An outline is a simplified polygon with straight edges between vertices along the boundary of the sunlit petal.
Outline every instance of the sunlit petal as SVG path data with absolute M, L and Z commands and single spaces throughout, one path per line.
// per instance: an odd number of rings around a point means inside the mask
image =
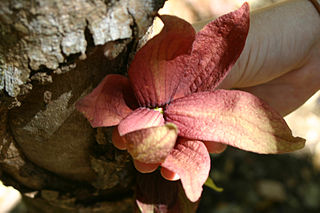
M 223 80 L 237 60 L 241 53 L 244 47 L 249 29 L 249 6 L 246 2 L 240 9 L 220 17 L 214 21 L 206 25 L 196 36 L 192 49 L 190 58 L 186 56 L 185 63 L 189 64 L 185 68 L 185 77 L 180 84 L 175 98 L 182 97 L 193 92 L 213 90 Z
M 187 22 L 177 17 L 165 15 L 167 16 L 161 16 L 164 26 L 163 30 L 138 51 L 130 66 L 128 74 L 136 96 L 141 106 L 150 107 L 162 106 L 163 105 L 170 101 L 175 92 L 182 74 L 183 70 L 179 69 L 176 69 L 176 64 L 169 61 L 180 55 L 187 54 L 190 52 L 195 35 L 195 32 L 192 26 Z
M 305 143 L 304 139 L 297 137 L 293 137 L 290 129 L 285 122 L 282 117 L 261 100 L 249 93 L 235 90 L 217 90 L 213 92 L 207 92 L 195 93 L 189 96 L 173 101 L 167 108 L 165 112 L 166 121 L 175 123 L 179 129 L 179 136 L 200 140 L 218 142 L 233 146 L 241 149 L 258 153 L 281 153 L 294 151 L 303 147 Z
M 168 122 L 166 125 L 144 129 L 129 133 L 124 136 L 126 140 L 127 149 L 128 151 L 134 159 L 147 164 L 154 164 L 163 162 L 173 148 L 175 144 L 177 137 L 178 131 L 175 125 Z
M 151 127 L 159 126 L 163 125 L 165 121 L 164 120 L 163 115 L 160 111 L 152 109 L 144 108 L 138 108 L 121 121 L 118 127 L 119 134 L 122 136 L 130 132 L 137 131 L 135 130 L 143 129 Z
M 161 165 L 163 167 L 179 175 L 185 192 L 190 201 L 195 202 L 200 198 L 202 191 L 202 187 L 208 177 L 210 168 L 210 157 L 208 152 L 204 144 L 200 141 L 196 141 L 186 140 L 180 139 L 175 147 L 170 154 L 166 159 Z

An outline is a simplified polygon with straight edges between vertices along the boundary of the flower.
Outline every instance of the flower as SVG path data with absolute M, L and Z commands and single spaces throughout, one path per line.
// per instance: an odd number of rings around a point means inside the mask
M 180 176 L 182 185 L 188 199 L 194 203 L 201 197 L 202 187 L 208 176 L 210 168 L 210 158 L 204 142 L 219 143 L 233 146 L 241 149 L 258 153 L 280 153 L 292 151 L 304 147 L 304 139 L 293 137 L 291 131 L 281 116 L 261 100 L 253 95 L 242 91 L 217 89 L 218 85 L 225 77 L 240 55 L 244 47 L 249 28 L 249 7 L 246 2 L 239 10 L 229 13 L 208 24 L 197 35 L 190 24 L 176 17 L 170 16 L 161 16 L 164 26 L 163 30 L 138 51 L 128 70 L 129 79 L 120 75 L 109 75 L 88 95 L 79 101 L 76 106 L 88 119 L 93 127 L 118 126 L 113 136 L 113 142 L 119 149 L 127 149 L 135 161 L 147 164 L 158 164 Z

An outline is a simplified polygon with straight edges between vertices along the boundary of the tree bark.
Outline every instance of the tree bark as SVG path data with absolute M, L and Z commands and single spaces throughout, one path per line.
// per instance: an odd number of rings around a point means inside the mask
M 55 0 L 1 0 L 0 5 L 0 116 L 0 170 L 1 180 L 7 185 L 13 186 L 21 192 L 30 212 L 130 212 L 135 204 L 132 200 L 135 174 L 130 158 L 126 152 L 116 150 L 111 143 L 111 128 L 103 128 L 93 129 L 84 117 L 76 111 L 74 105 L 78 99 L 91 91 L 107 73 L 125 74 L 139 41 L 146 32 L 159 8 L 163 6 L 165 0 L 77 0 L 73 1 Z

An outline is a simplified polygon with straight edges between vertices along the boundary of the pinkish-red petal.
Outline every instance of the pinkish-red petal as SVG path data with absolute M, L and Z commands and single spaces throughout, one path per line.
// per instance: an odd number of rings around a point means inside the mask
M 152 127 L 145 129 L 138 130 L 124 135 L 126 142 L 127 149 L 128 151 L 134 159 L 143 163 L 150 164 L 154 164 L 163 162 L 173 148 L 177 139 L 178 131 L 175 125 L 170 123 L 164 124 L 166 125 L 156 127 Z
M 205 144 L 207 149 L 209 153 L 216 154 L 218 154 L 224 152 L 226 150 L 227 146 L 226 144 L 219 143 L 211 141 L 203 141 L 204 145 Z
M 135 130 L 143 129 L 151 127 L 160 126 L 164 124 L 164 120 L 163 115 L 160 111 L 152 109 L 144 108 L 138 108 L 121 121 L 118 127 L 119 135 L 122 136 L 130 132 L 137 131 Z
M 195 36 L 195 32 L 192 26 L 187 22 L 177 17 L 165 15 L 167 16 L 160 16 L 164 24 L 164 27 L 160 33 L 149 41 L 137 53 L 129 68 L 129 77 L 131 82 L 140 106 L 151 107 L 161 106 L 170 101 L 178 85 L 181 73 L 180 74 L 176 68 L 175 64 L 168 62 L 180 55 L 189 53 Z M 180 69 L 181 72 L 184 71 Z
M 113 145 L 117 148 L 121 150 L 126 150 L 126 143 L 125 138 L 120 136 L 117 128 L 114 128 L 112 134 L 112 139 Z
M 165 117 L 168 122 L 176 123 L 179 129 L 179 136 L 200 140 L 218 142 L 233 146 L 241 149 L 258 153 L 281 153 L 294 151 L 303 147 L 305 143 L 304 139 L 297 137 L 293 137 L 290 129 L 280 115 L 272 109 L 260 99 L 246 92 L 234 90 L 217 90 L 213 92 L 207 92 L 195 93 L 189 96 L 173 101 L 167 108 L 165 112 Z
M 192 49 L 191 56 L 185 58 L 186 62 L 181 63 L 189 63 L 187 68 L 185 68 L 185 78 L 181 83 L 176 94 L 175 98 L 182 97 L 187 94 L 198 91 L 204 91 L 213 90 L 225 77 L 240 55 L 244 47 L 250 24 L 249 15 L 249 7 L 248 3 L 244 3 L 240 9 L 222 16 L 205 26 L 196 36 Z
M 185 192 L 190 201 L 194 202 L 198 200 L 201 196 L 202 191 L 202 187 L 208 177 L 210 169 L 210 157 L 205 145 L 200 141 L 195 141 L 189 140 L 179 139 L 175 147 L 170 154 L 161 165 L 161 166 L 166 168 L 173 172 L 177 173 L 180 177 Z
M 119 75 L 111 74 L 113 75 L 107 75 L 97 87 L 89 94 L 77 102 L 76 105 L 77 110 L 84 114 L 84 115 L 89 121 L 92 127 L 97 127 L 112 126 L 116 125 L 125 117 L 132 111 L 127 105 L 124 96 L 124 91 L 130 91 L 130 85 L 129 81 L 126 77 Z
M 134 160 L 133 162 L 136 169 L 141 173 L 150 173 L 155 171 L 160 165 L 160 163 L 152 164 L 148 164 L 140 162 L 141 161 Z
M 164 167 L 161 167 L 160 171 L 163 178 L 167 179 L 165 180 L 173 181 L 180 180 L 180 176 L 176 173 L 171 171 Z

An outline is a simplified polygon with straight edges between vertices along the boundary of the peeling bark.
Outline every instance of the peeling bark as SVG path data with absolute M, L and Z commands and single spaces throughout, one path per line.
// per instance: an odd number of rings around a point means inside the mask
M 132 196 L 135 174 L 129 155 L 125 152 L 116 150 L 111 143 L 111 128 L 93 129 L 82 115 L 75 110 L 74 105 L 77 100 L 92 90 L 107 73 L 125 73 L 130 59 L 135 51 L 138 42 L 148 29 L 157 11 L 163 4 L 165 0 L 78 0 L 74 1 L 52 0 L 3 0 L 0 4 L 0 151 L 0 171 L 1 179 L 5 184 L 13 186 L 22 192 L 25 202 L 32 212 L 129 212 L 133 207 Z

